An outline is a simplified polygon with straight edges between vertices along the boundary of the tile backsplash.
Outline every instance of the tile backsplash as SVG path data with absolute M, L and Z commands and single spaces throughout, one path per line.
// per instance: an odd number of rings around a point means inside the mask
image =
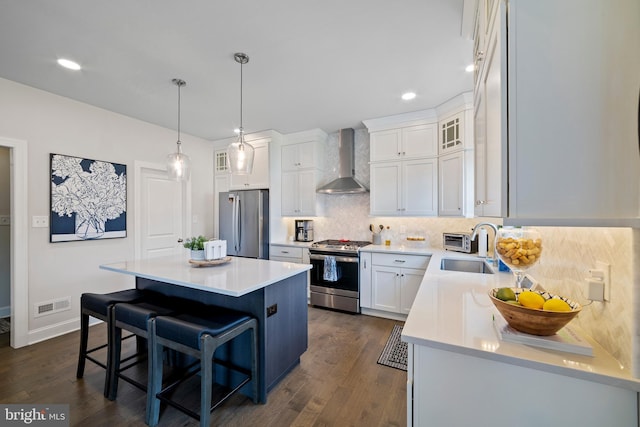
M 640 303 L 640 289 L 634 293 L 634 283 L 640 283 L 640 277 L 634 277 L 634 253 L 640 252 L 640 230 L 625 228 L 549 227 L 536 227 L 541 234 L 543 241 L 543 254 L 538 265 L 527 272 L 547 289 L 569 297 L 584 305 L 583 310 L 574 321 L 598 342 L 624 366 L 630 368 L 636 378 L 640 378 L 640 352 L 636 343 L 640 342 L 640 332 L 633 326 L 640 323 L 640 311 L 635 309 Z M 485 221 L 501 224 L 503 220 L 494 218 L 432 218 L 370 217 L 369 212 L 369 194 L 345 195 L 319 195 L 319 200 L 324 206 L 324 216 L 313 218 L 315 240 L 334 238 L 347 238 L 353 240 L 372 240 L 369 224 L 389 226 L 392 242 L 404 241 L 406 235 L 423 235 L 431 247 L 442 248 L 442 233 L 446 231 L 470 231 L 477 222 Z M 596 260 L 611 264 L 611 301 L 587 303 L 585 280 L 589 269 L 596 268 Z M 359 129 L 355 135 L 355 177 L 369 187 L 369 146 L 367 130 Z M 337 133 L 330 136 L 326 154 L 326 165 L 337 165 Z M 325 182 L 337 178 L 337 169 L 328 167 Z M 288 229 L 293 231 L 293 219 L 286 219 Z M 493 240 L 493 233 L 489 231 L 489 238 Z M 639 300 L 634 304 L 634 296 Z

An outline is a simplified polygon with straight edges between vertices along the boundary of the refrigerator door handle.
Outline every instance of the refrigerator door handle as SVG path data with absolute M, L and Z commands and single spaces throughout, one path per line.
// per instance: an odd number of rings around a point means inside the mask
M 234 249 L 237 254 L 238 249 L 237 236 L 237 225 L 238 221 L 237 216 L 237 197 L 233 199 L 232 210 L 232 236 L 234 248 Z
M 237 232 L 237 236 L 236 240 L 237 244 L 237 251 L 240 252 L 242 248 L 241 246 L 242 232 L 242 205 L 240 199 L 238 199 L 237 202 L 237 212 L 236 216 Z

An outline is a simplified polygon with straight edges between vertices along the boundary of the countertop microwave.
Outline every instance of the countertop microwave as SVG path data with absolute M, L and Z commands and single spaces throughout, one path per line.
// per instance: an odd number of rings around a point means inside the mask
M 461 252 L 466 253 L 475 253 L 478 251 L 477 244 L 477 240 L 471 240 L 471 233 L 463 232 L 444 232 L 443 235 L 443 248 L 446 250 Z

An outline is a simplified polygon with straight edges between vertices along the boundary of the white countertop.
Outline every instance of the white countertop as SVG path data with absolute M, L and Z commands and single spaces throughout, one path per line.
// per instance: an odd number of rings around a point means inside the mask
M 622 366 L 596 342 L 585 336 L 593 347 L 594 357 L 576 355 L 571 353 L 550 350 L 519 344 L 504 342 L 499 339 L 493 327 L 493 316 L 501 316 L 488 297 L 489 290 L 495 287 L 513 286 L 514 276 L 510 273 L 483 274 L 446 271 L 440 270 L 441 258 L 477 258 L 476 256 L 430 248 L 394 247 L 375 246 L 370 245 L 360 251 L 409 253 L 431 255 L 430 262 L 402 332 L 402 340 L 410 343 L 511 364 L 615 386 L 640 392 L 640 380 L 632 377 L 630 370 Z M 575 325 L 571 327 L 581 332 Z
M 101 265 L 101 269 L 173 284 L 217 293 L 235 297 L 239 297 L 272 284 L 306 271 L 311 269 L 311 265 L 237 257 L 232 257 L 228 263 L 205 267 L 194 267 L 188 261 L 188 257 L 162 257 L 143 260 L 133 260 Z

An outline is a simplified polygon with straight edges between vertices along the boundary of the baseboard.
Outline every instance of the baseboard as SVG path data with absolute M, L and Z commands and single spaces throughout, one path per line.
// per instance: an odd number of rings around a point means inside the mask
M 10 317 L 11 313 L 11 308 L 10 306 L 6 306 L 4 307 L 0 307 L 0 318 Z
M 385 318 L 404 322 L 407 318 L 407 315 L 403 314 L 384 311 L 380 310 L 365 308 L 361 307 L 361 314 L 366 315 Z
M 30 331 L 28 333 L 28 345 L 30 345 L 60 336 L 80 329 L 80 319 L 76 318 Z M 90 326 L 103 322 L 100 319 L 90 318 Z

